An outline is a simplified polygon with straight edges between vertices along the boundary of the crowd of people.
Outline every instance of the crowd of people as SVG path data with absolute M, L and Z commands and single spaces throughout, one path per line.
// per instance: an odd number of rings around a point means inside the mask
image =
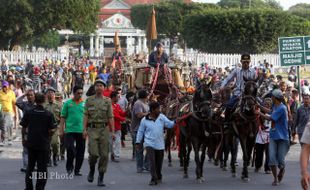
M 150 185 L 156 185 L 162 181 L 162 175 L 161 171 L 164 151 L 163 127 L 171 128 L 175 126 L 175 121 L 171 121 L 161 113 L 160 104 L 155 102 L 149 103 L 149 92 L 143 89 L 136 92 L 127 92 L 120 87 L 111 85 L 110 78 L 111 69 L 102 62 L 96 63 L 87 58 L 74 59 L 70 58 L 61 62 L 47 59 L 37 66 L 29 61 L 25 64 L 19 62 L 12 66 L 8 65 L 7 60 L 3 60 L 1 67 L 2 87 L 0 93 L 1 118 L 0 123 L 0 146 L 12 146 L 14 134 L 18 133 L 18 127 L 22 126 L 23 164 L 21 171 L 26 173 L 26 189 L 34 189 L 31 178 L 36 166 L 36 172 L 47 173 L 47 166 L 57 166 L 60 160 L 65 160 L 66 154 L 66 169 L 69 174 L 80 176 L 85 153 L 86 142 L 88 143 L 89 163 L 89 173 L 86 180 L 93 182 L 97 161 L 98 163 L 98 186 L 105 186 L 104 179 L 109 158 L 115 162 L 120 162 L 121 148 L 125 146 L 124 140 L 128 129 L 131 133 L 133 149 L 133 159 L 136 160 L 137 172 L 150 171 L 151 175 Z M 255 79 L 259 87 L 257 100 L 259 108 L 256 113 L 263 118 L 256 137 L 255 155 L 255 172 L 259 171 L 264 164 L 265 173 L 272 173 L 274 178 L 273 185 L 279 185 L 285 173 L 285 158 L 290 146 L 299 142 L 309 144 L 310 90 L 308 80 L 302 80 L 301 95 L 298 89 L 295 68 L 291 68 L 287 79 L 279 75 L 275 75 L 274 69 L 266 62 L 255 68 L 250 65 L 251 59 L 249 54 L 242 54 L 241 63 L 234 68 L 211 68 L 207 63 L 198 68 L 192 68 L 192 76 L 185 80 L 184 88 L 180 89 L 183 93 L 193 94 L 202 80 L 210 83 L 211 89 L 215 92 L 226 87 L 233 88 L 232 96 L 225 106 L 228 113 L 238 102 L 244 87 L 244 77 Z M 162 66 L 168 63 L 168 57 L 163 51 L 162 45 L 158 43 L 156 52 L 151 54 L 149 64 L 153 67 Z M 306 169 L 307 165 L 305 160 L 302 164 L 304 177 L 302 182 L 305 187 L 310 179 Z M 85 101 L 83 98 L 86 84 L 93 85 L 93 91 Z M 37 179 L 36 189 L 44 189 L 47 179 Z M 309 149 L 306 145 L 303 151 L 307 151 L 305 158 L 309 158 Z M 115 57 L 120 60 L 122 55 L 118 52 Z

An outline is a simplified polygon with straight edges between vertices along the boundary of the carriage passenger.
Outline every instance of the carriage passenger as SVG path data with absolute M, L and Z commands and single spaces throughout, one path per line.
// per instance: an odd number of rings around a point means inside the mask
M 168 60 L 169 60 L 168 56 L 166 52 L 164 52 L 164 47 L 162 43 L 158 42 L 156 45 L 156 51 L 155 51 L 150 54 L 148 64 L 153 67 L 156 67 L 158 63 L 161 66 L 165 65 L 163 64 L 168 64 Z

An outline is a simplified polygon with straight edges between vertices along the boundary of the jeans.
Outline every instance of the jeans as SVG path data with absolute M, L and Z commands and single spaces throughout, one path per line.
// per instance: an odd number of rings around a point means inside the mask
M 141 148 L 137 150 L 135 150 L 136 162 L 137 166 L 137 170 L 138 172 L 143 170 L 144 169 L 149 170 L 149 164 L 148 153 L 146 153 L 145 158 L 143 154 L 144 150 L 144 148 L 142 145 Z M 137 133 L 136 131 L 132 133 L 133 141 L 134 142 L 136 142 L 136 137 Z M 144 142 L 140 143 L 143 144 L 143 143 Z
M 270 139 L 269 146 L 269 166 L 278 166 L 279 169 L 285 168 L 285 157 L 288 152 L 290 147 L 290 143 L 288 140 L 284 140 L 280 139 L 276 140 Z
M 226 104 L 226 107 L 230 109 L 233 109 L 238 102 L 239 101 L 239 97 L 234 95 L 233 95 Z

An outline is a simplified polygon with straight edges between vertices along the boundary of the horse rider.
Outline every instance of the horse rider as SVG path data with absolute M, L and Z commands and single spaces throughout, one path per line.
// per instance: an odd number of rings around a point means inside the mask
M 233 94 L 229 100 L 226 104 L 225 120 L 227 121 L 228 117 L 231 112 L 235 107 L 239 100 L 244 88 L 245 84 L 244 77 L 247 79 L 255 79 L 257 78 L 257 74 L 255 70 L 256 69 L 250 68 L 250 66 L 251 58 L 249 54 L 245 53 L 241 55 L 241 61 L 242 67 L 240 68 L 238 67 L 234 69 L 222 83 L 221 87 L 221 91 L 222 90 L 227 86 L 229 85 L 231 81 L 236 80 L 235 88 L 233 92 Z

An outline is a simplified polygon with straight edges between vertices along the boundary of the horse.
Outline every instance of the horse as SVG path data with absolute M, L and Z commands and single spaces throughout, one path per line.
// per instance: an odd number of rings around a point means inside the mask
M 198 183 L 202 183 L 204 181 L 203 174 L 203 168 L 205 157 L 206 149 L 209 143 L 210 131 L 209 123 L 208 121 L 211 115 L 210 105 L 212 97 L 212 92 L 210 88 L 210 84 L 202 83 L 197 90 L 194 95 L 192 102 L 192 112 L 185 120 L 185 126 L 180 126 L 181 135 L 180 140 L 181 138 L 181 156 L 183 160 L 184 178 L 188 178 L 188 173 L 189 157 L 191 149 L 190 144 L 194 150 L 195 155 L 196 171 L 196 179 Z M 201 156 L 198 154 L 201 149 Z
M 249 80 L 243 76 L 245 83 L 244 90 L 236 110 L 232 115 L 232 123 L 231 127 L 235 134 L 239 139 L 243 154 L 243 167 L 241 179 L 245 181 L 249 181 L 248 172 L 248 168 L 250 161 L 251 156 L 255 143 L 255 138 L 258 131 L 257 122 L 258 119 L 255 111 L 256 107 L 256 99 L 258 88 L 255 80 Z M 237 155 L 236 156 L 236 151 L 232 151 L 232 159 L 231 166 L 233 175 L 234 177 L 236 172 L 235 163 L 236 159 Z
M 215 160 L 214 161 L 214 165 L 218 166 L 220 159 L 221 161 L 222 155 L 223 146 L 224 138 L 224 126 L 223 128 L 224 120 L 223 114 L 224 110 L 223 102 L 224 95 L 220 92 L 217 92 L 213 93 L 213 98 L 211 104 L 211 116 L 209 121 L 211 129 L 210 143 L 208 149 L 208 153 L 209 161 Z

